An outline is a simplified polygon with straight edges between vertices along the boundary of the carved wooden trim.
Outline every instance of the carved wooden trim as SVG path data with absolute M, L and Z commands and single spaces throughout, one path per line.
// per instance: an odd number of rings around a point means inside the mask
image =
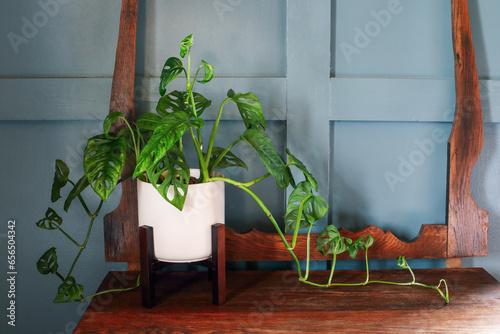
M 448 177 L 447 200 L 448 248 L 448 257 L 485 256 L 487 252 L 488 213 L 477 206 L 470 193 L 470 183 L 472 169 L 479 157 L 483 142 L 483 127 L 479 85 L 472 38 L 467 0 L 452 0 L 452 28 L 455 70 L 456 104 L 455 115 L 452 129 L 448 143 Z
M 446 258 L 447 227 L 443 224 L 422 225 L 419 236 L 407 243 L 400 240 L 389 231 L 385 232 L 375 226 L 369 226 L 359 232 L 353 232 L 340 228 L 341 235 L 355 240 L 364 235 L 372 235 L 375 241 L 368 254 L 370 259 L 396 259 L 403 254 L 407 258 Z M 247 233 L 240 234 L 226 226 L 226 239 L 227 261 L 289 261 L 293 259 L 277 233 L 265 233 L 254 229 Z M 306 234 L 299 234 L 294 252 L 299 260 L 306 260 Z M 311 234 L 311 260 L 323 260 L 328 259 L 315 250 L 316 240 L 319 234 Z M 337 258 L 341 259 L 351 259 L 346 252 Z M 356 259 L 364 259 L 364 253 L 360 251 Z M 291 243 L 292 235 L 285 235 L 286 240 Z
M 128 178 L 122 185 L 122 194 L 120 204 L 115 210 L 104 217 L 105 254 L 106 261 L 117 262 L 128 262 L 130 271 L 139 269 L 139 236 L 137 206 L 137 192 L 135 180 Z M 110 106 L 110 112 L 115 111 L 122 112 L 129 121 L 135 121 L 134 98 L 135 60 L 137 16 L 137 0 L 122 0 L 120 27 L 112 86 Z M 111 131 L 116 132 L 125 126 L 125 122 L 115 122 Z M 123 175 L 131 172 L 131 168 L 127 163 Z

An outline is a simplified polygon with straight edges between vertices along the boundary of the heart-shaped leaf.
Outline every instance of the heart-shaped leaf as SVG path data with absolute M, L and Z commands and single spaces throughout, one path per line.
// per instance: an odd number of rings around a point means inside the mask
M 101 198 L 106 201 L 116 186 L 125 165 L 126 142 L 124 138 L 120 137 L 115 139 L 108 139 L 103 135 L 99 135 L 89 139 L 87 146 L 84 152 L 84 169 L 90 185 Z
M 244 161 L 239 158 L 230 151 L 226 152 L 226 153 L 221 159 L 221 154 L 223 154 L 226 149 L 219 147 L 213 147 L 209 165 L 208 169 L 210 173 L 215 169 L 222 169 L 230 167 L 240 167 L 244 168 L 248 171 L 248 168 Z M 219 160 L 216 165 L 212 165 L 218 160 Z
M 352 244 L 352 240 L 348 238 L 342 237 L 337 229 L 334 225 L 327 225 L 323 231 L 318 235 L 317 242 L 317 250 L 323 255 L 340 254 L 344 252 L 349 249 L 349 245 Z
M 185 38 L 184 39 L 181 43 L 180 54 L 181 57 L 184 58 L 184 56 L 188 53 L 189 49 L 193 44 L 193 34 L 191 34 Z
M 86 189 L 89 185 L 89 181 L 88 180 L 87 175 L 83 175 L 70 192 L 64 204 L 64 210 L 67 212 L 73 200 L 80 195 L 82 191 Z
M 111 127 L 111 126 L 117 119 L 122 118 L 120 119 L 125 119 L 125 117 L 123 113 L 116 111 L 109 113 L 103 122 L 103 131 L 107 138 L 109 138 L 109 131 Z
M 191 103 L 186 92 L 176 91 L 169 92 L 169 94 L 162 96 L 159 100 L 157 105 L 156 110 L 160 116 L 165 116 L 173 112 L 179 111 L 183 111 L 190 115 L 194 114 L 191 108 Z M 207 99 L 202 95 L 193 91 L 193 97 L 195 105 L 196 115 L 198 117 L 211 105 L 211 101 Z
M 60 190 L 67 184 L 70 171 L 68 166 L 61 160 L 56 160 L 55 165 L 55 172 L 51 192 L 51 202 L 55 202 L 62 197 L 60 194 Z
M 242 118 L 247 129 L 266 129 L 265 123 L 265 119 L 263 114 L 262 107 L 259 100 L 255 94 L 250 92 L 245 94 L 239 93 L 235 94 L 233 90 L 229 90 L 227 94 L 230 99 L 235 102 Z
M 285 189 L 290 183 L 292 177 L 290 171 L 285 164 L 283 160 L 274 147 L 269 137 L 263 132 L 259 130 L 250 128 L 245 131 L 241 138 L 252 146 L 256 150 L 269 173 L 275 177 L 277 184 L 280 188 Z
M 76 283 L 75 278 L 69 275 L 58 288 L 57 294 L 53 302 L 56 303 L 60 303 L 71 302 L 76 300 L 82 295 L 84 288 L 82 285 Z
M 328 210 L 328 205 L 325 200 L 321 197 L 313 194 L 311 184 L 307 181 L 303 181 L 297 185 L 290 195 L 284 217 L 285 221 L 285 231 L 287 232 L 293 230 L 297 227 L 297 222 L 299 222 L 298 229 L 308 227 L 318 220 L 325 216 Z
M 44 275 L 51 273 L 54 274 L 57 272 L 58 267 L 56 249 L 55 247 L 52 247 L 43 254 L 37 262 L 37 268 L 40 273 Z
M 183 135 L 191 127 L 199 128 L 203 127 L 204 123 L 203 119 L 199 118 L 191 119 L 184 112 L 174 112 L 163 118 L 155 130 L 151 138 L 142 150 L 137 160 L 136 166 L 133 177 L 137 177 L 162 161 L 172 147 Z
M 166 86 L 176 78 L 180 73 L 185 72 L 183 65 L 181 60 L 175 57 L 170 57 L 165 63 L 161 75 L 159 90 L 161 96 L 165 95 L 166 91 Z
M 182 210 L 188 190 L 188 185 L 190 177 L 190 172 L 189 167 L 185 161 L 185 158 L 181 150 L 175 145 L 170 148 L 168 153 L 159 162 L 155 164 L 146 172 L 149 180 L 162 196 L 167 201 L 180 210 Z
M 198 82 L 203 84 L 207 83 L 212 80 L 212 79 L 214 75 L 214 70 L 212 66 L 203 60 L 202 61 L 202 65 L 200 65 L 204 68 L 205 72 L 204 79 L 200 80 L 197 80 Z
M 305 165 L 291 153 L 289 149 L 286 149 L 288 156 L 289 165 L 292 165 L 296 167 L 301 171 L 303 172 L 305 178 L 316 192 L 318 190 L 318 186 L 317 182 L 313 176 L 307 169 Z
M 37 227 L 48 230 L 53 230 L 58 228 L 62 223 L 62 219 L 52 208 L 48 208 L 45 215 L 45 218 L 39 220 L 36 224 Z

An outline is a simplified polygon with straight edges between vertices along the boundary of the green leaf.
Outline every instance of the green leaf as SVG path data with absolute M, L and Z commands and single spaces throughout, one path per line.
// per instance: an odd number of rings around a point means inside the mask
M 84 169 L 90 185 L 101 198 L 106 201 L 116 186 L 125 165 L 125 160 L 126 142 L 124 138 L 120 137 L 116 139 L 108 139 L 103 135 L 99 135 L 89 139 L 87 146 L 84 152 Z
M 403 269 L 408 269 L 409 267 L 409 265 L 406 260 L 404 256 L 400 256 L 397 263 L 398 266 Z
M 189 167 L 185 161 L 185 157 L 178 147 L 175 144 L 162 159 L 147 170 L 147 175 L 149 180 L 152 184 L 162 196 L 167 201 L 180 210 L 182 210 L 188 190 L 188 185 L 190 177 L 190 172 Z M 169 198 L 169 188 L 171 188 L 171 194 Z
M 318 235 L 317 241 L 317 245 L 316 249 L 323 255 L 340 254 L 344 252 L 349 249 L 349 245 L 352 244 L 352 240 L 341 236 L 337 229 L 334 225 L 327 225 L 323 231 Z
M 161 117 L 155 114 L 151 113 L 145 113 L 140 116 L 135 123 L 137 128 L 138 127 L 142 129 L 150 130 L 154 131 L 161 121 Z
M 322 197 L 314 195 L 312 191 L 312 187 L 308 181 L 303 181 L 297 185 L 290 195 L 284 217 L 285 223 L 285 231 L 287 232 L 295 229 L 298 220 L 299 222 L 299 229 L 302 228 L 308 227 L 318 220 L 325 216 L 328 211 L 328 204 Z
M 67 212 L 73 200 L 81 194 L 81 192 L 89 186 L 89 182 L 87 176 L 88 175 L 83 175 L 70 192 L 64 204 L 64 210 Z
M 247 129 L 244 133 L 241 138 L 252 146 L 257 152 L 267 170 L 275 177 L 277 184 L 280 188 L 285 189 L 289 184 L 292 177 L 290 171 L 285 164 L 273 145 L 269 137 L 263 132 L 256 129 Z
M 181 43 L 180 54 L 181 58 L 185 58 L 183 57 L 188 53 L 189 49 L 193 44 L 193 33 L 185 38 L 184 39 Z
M 208 168 L 209 172 L 211 172 L 215 169 L 222 169 L 230 167 L 240 167 L 244 168 L 248 171 L 248 168 L 244 161 L 239 158 L 230 151 L 228 151 L 221 159 L 220 156 L 224 153 L 225 149 L 220 147 L 213 147 L 211 156 Z M 213 163 L 219 159 L 220 157 L 220 161 L 214 167 Z
M 166 86 L 176 78 L 180 73 L 185 72 L 181 60 L 175 57 L 170 57 L 165 63 L 161 75 L 159 90 L 161 96 L 165 95 L 166 91 Z
M 36 225 L 37 227 L 48 230 L 52 230 L 57 229 L 57 227 L 61 225 L 62 221 L 62 219 L 52 208 L 48 208 L 46 212 L 45 217 L 37 222 Z
M 109 138 L 109 134 L 108 134 L 112 124 L 119 118 L 124 119 L 125 121 L 125 117 L 123 113 L 115 111 L 116 112 L 113 112 L 109 113 L 103 122 L 103 131 L 107 138 Z
M 229 90 L 227 94 L 230 99 L 236 103 L 242 118 L 247 129 L 261 129 L 265 130 L 266 126 L 261 104 L 259 100 L 255 94 L 250 92 L 245 94 L 239 93 L 235 94 L 233 90 Z
M 173 112 L 167 117 L 163 118 L 160 125 L 157 126 L 151 138 L 142 150 L 137 160 L 137 162 L 133 177 L 137 177 L 163 160 L 165 156 L 176 142 L 180 139 L 187 130 L 192 127 L 199 128 L 203 127 L 204 123 L 202 118 L 189 119 L 187 115 L 182 112 Z
M 166 116 L 172 112 L 182 111 L 190 115 L 192 114 L 191 103 L 188 99 L 187 93 L 176 90 L 160 98 L 157 105 L 156 110 L 160 116 Z M 211 105 L 211 101 L 207 99 L 202 95 L 193 91 L 193 97 L 195 105 L 196 115 L 199 116 Z
M 51 273 L 54 274 L 57 272 L 58 267 L 56 249 L 55 247 L 52 247 L 43 254 L 37 262 L 37 268 L 40 273 L 44 275 Z
M 68 166 L 61 160 L 56 160 L 55 165 L 55 172 L 52 186 L 51 195 L 51 202 L 55 202 L 62 197 L 60 194 L 60 190 L 67 184 L 70 171 Z
M 203 84 L 207 83 L 212 80 L 212 79 L 214 75 L 214 70 L 212 66 L 203 60 L 202 61 L 202 65 L 204 68 L 205 72 L 204 79 L 202 80 L 197 80 L 198 82 Z
M 82 295 L 84 287 L 76 282 L 73 276 L 68 276 L 58 288 L 57 294 L 53 302 L 56 303 L 60 303 L 71 302 L 76 300 Z
M 292 165 L 296 167 L 301 171 L 302 171 L 306 180 L 311 184 L 312 188 L 316 191 L 318 190 L 318 186 L 317 182 L 313 176 L 307 169 L 305 165 L 291 153 L 289 149 L 286 149 L 288 156 L 289 161 L 289 165 Z

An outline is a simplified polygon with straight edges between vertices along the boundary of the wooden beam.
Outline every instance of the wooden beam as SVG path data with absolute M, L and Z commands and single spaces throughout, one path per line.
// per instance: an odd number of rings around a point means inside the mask
M 483 127 L 479 85 L 472 38 L 467 0 L 452 0 L 452 25 L 455 71 L 456 104 L 454 121 L 448 144 L 448 178 L 447 201 L 448 247 L 448 257 L 453 258 L 458 257 L 487 256 L 488 213 L 477 206 L 471 195 L 470 186 L 472 169 L 479 157 L 483 142 Z

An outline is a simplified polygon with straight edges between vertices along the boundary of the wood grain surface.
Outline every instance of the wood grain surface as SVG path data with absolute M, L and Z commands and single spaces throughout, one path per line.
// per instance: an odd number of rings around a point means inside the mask
M 361 287 L 343 287 L 317 288 L 299 282 L 295 271 L 249 271 L 227 272 L 227 302 L 221 306 L 212 305 L 211 283 L 206 272 L 165 272 L 157 285 L 159 302 L 154 309 L 146 309 L 141 306 L 140 290 L 97 297 L 93 299 L 77 328 L 75 333 L 264 333 L 449 333 L 498 333 L 500 326 L 500 285 L 492 276 L 481 268 L 463 269 L 426 269 L 414 270 L 418 282 L 436 285 L 442 277 L 448 281 L 451 299 L 447 305 L 436 291 L 420 287 L 405 287 L 374 284 Z M 100 290 L 121 285 L 133 286 L 136 277 L 132 272 L 110 272 L 102 284 Z M 374 270 L 369 278 L 407 282 L 412 279 L 406 270 Z M 337 271 L 333 282 L 350 282 L 363 281 L 365 274 L 361 271 Z M 311 281 L 325 281 L 328 277 L 328 271 L 312 272 Z
M 453 43 L 455 70 L 456 105 L 453 125 L 448 144 L 448 179 L 447 198 L 448 250 L 448 258 L 459 257 L 482 256 L 487 255 L 488 229 L 488 213 L 477 206 L 470 192 L 470 186 L 472 169 L 479 157 L 483 143 L 483 132 L 482 115 L 479 85 L 470 24 L 467 0 L 452 0 L 452 21 Z

